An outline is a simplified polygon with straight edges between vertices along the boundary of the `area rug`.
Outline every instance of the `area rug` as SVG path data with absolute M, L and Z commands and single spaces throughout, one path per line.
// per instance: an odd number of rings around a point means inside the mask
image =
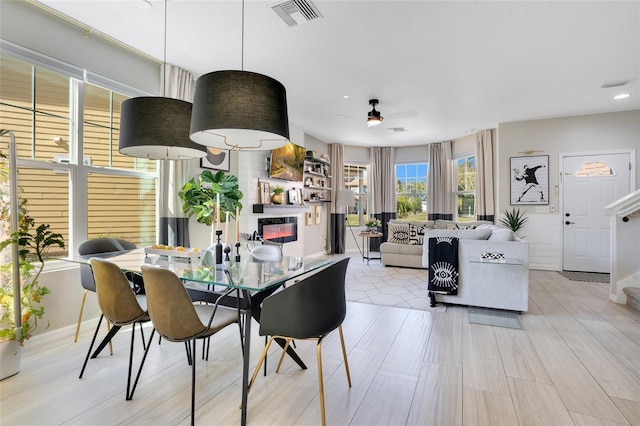
M 521 329 L 522 328 L 518 318 L 518 314 L 512 312 L 485 308 L 468 307 L 468 319 L 469 323 L 493 326 L 517 329 Z
M 610 281 L 610 274 L 606 273 L 579 272 L 575 271 L 559 271 L 560 274 L 572 281 L 592 282 L 609 283 Z

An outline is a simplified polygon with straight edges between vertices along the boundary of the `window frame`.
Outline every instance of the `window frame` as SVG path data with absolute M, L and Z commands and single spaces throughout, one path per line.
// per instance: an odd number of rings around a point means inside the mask
M 453 214 L 455 221 L 476 221 L 477 219 L 476 207 L 477 193 L 476 189 L 477 187 L 477 181 L 476 177 L 477 171 L 477 154 L 469 152 L 458 155 L 452 159 L 453 165 L 452 167 L 453 173 L 452 185 L 456 185 L 452 188 L 455 199 L 455 205 Z M 465 174 L 473 174 L 473 181 L 474 183 L 473 190 L 465 189 L 467 190 L 459 190 L 458 181 L 459 176 L 458 169 L 458 164 L 460 160 L 465 160 L 465 164 L 468 164 L 469 159 L 473 158 L 474 170 L 473 172 L 465 171 Z M 473 215 L 468 217 L 461 218 L 458 213 L 458 197 L 472 194 L 473 198 Z
M 409 197 L 407 198 L 417 197 L 421 197 L 421 207 L 423 203 L 426 207 L 424 211 L 424 217 L 418 220 L 426 221 L 428 216 L 428 204 L 427 206 L 429 184 L 428 181 L 428 175 L 429 165 L 427 161 L 426 161 L 408 162 L 396 162 L 394 165 L 394 180 L 396 191 L 396 219 L 399 221 L 411 221 L 416 219 L 414 218 L 401 218 L 398 213 L 398 201 L 399 197 Z M 410 166 L 412 165 L 418 167 L 424 166 L 426 170 L 425 171 L 424 183 L 425 187 L 425 192 L 398 192 L 398 183 L 400 179 L 398 176 L 398 166 Z M 416 186 L 421 183 L 416 180 Z

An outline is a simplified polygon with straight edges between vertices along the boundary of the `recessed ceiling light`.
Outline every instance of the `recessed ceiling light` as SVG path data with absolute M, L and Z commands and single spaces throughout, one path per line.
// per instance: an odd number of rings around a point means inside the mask
M 344 100 L 345 99 L 349 99 L 349 96 L 347 95 L 343 95 Z
M 628 93 L 621 93 L 623 94 L 619 94 L 613 97 L 615 98 L 613 99 L 618 100 L 627 98 L 631 95 Z

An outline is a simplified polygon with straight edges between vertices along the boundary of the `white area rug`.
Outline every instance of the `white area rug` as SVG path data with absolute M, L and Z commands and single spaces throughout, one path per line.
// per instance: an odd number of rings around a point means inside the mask
M 347 271 L 346 284 L 346 297 L 348 301 L 429 311 L 446 311 L 446 307 L 439 303 L 434 309 L 430 305 L 427 289 L 427 270 L 410 268 L 386 267 L 378 260 L 364 261 L 359 253 L 348 253 L 344 256 L 351 256 Z

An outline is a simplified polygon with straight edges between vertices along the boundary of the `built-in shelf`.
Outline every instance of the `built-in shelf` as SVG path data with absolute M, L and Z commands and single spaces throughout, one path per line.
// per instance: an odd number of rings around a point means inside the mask
M 304 188 L 308 189 L 312 189 L 323 190 L 331 191 L 331 188 L 327 187 L 313 186 L 309 185 L 311 186 L 305 186 Z

